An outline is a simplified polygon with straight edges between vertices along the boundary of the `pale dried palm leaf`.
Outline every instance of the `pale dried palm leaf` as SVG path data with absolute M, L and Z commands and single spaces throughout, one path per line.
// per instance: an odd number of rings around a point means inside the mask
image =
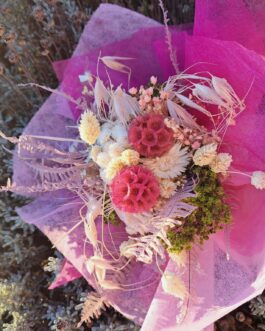
M 97 293 L 95 292 L 91 292 L 93 293 L 89 293 L 88 297 L 84 303 L 81 315 L 81 319 L 77 326 L 79 329 L 84 322 L 88 324 L 92 322 L 92 319 L 98 319 L 103 311 L 107 309 L 106 308 L 110 307 L 110 305 L 104 296 L 102 297 Z

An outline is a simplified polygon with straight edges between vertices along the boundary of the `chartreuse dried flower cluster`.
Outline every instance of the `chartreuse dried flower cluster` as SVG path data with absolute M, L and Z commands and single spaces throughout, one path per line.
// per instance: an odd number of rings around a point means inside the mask
M 168 238 L 172 246 L 171 246 L 170 251 L 178 253 L 184 249 L 191 249 L 193 244 L 197 242 L 201 244 L 206 240 L 208 240 L 210 235 L 223 228 L 224 225 L 230 223 L 232 219 L 231 214 L 231 210 L 229 206 L 225 201 L 225 193 L 216 173 L 212 172 L 208 167 L 197 167 L 192 168 L 192 173 L 198 175 L 199 181 L 194 190 L 196 193 L 196 197 L 188 198 L 187 202 L 197 207 L 193 213 L 186 218 L 182 220 L 183 224 L 179 230 L 179 228 L 171 229 L 168 233 Z

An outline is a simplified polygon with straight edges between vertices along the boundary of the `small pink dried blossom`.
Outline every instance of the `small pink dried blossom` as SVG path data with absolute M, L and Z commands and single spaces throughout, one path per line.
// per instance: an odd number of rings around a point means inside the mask
M 157 77 L 153 76 L 151 76 L 150 80 L 151 84 L 156 85 L 157 81 Z
M 129 89 L 129 93 L 132 95 L 136 95 L 137 93 L 137 88 L 135 87 L 133 87 Z

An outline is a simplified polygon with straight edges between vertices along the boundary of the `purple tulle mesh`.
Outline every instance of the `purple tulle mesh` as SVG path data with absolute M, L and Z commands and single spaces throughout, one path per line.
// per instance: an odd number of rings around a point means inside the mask
M 149 281 L 149 287 L 135 291 L 113 291 L 105 293 L 115 308 L 142 325 L 142 331 L 158 330 L 198 331 L 209 326 L 216 320 L 263 291 L 265 282 L 265 266 L 264 262 L 265 250 L 264 238 L 265 226 L 265 193 L 250 186 L 249 181 L 234 174 L 224 184 L 233 213 L 233 224 L 214 236 L 201 247 L 196 247 L 192 250 L 187 268 L 183 278 L 190 290 L 190 297 L 181 307 L 177 299 L 164 293 L 154 266 L 147 266 L 140 263 L 134 264 L 127 282 Z M 249 1 L 234 0 L 230 2 L 215 0 L 208 1 L 196 0 L 196 19 L 192 36 L 190 27 L 172 30 L 174 46 L 177 52 L 180 69 L 189 68 L 189 72 L 209 72 L 227 79 L 241 98 L 246 97 L 247 110 L 240 115 L 235 126 L 229 129 L 223 143 L 223 149 L 233 155 L 233 168 L 242 171 L 265 170 L 265 66 L 264 59 L 260 54 L 265 55 L 264 43 L 265 31 L 263 24 L 265 16 L 265 1 Z M 75 97 L 79 96 L 82 87 L 78 80 L 78 75 L 88 70 L 95 74 L 99 54 L 126 56 L 134 58 L 129 64 L 133 72 L 130 86 L 144 84 L 152 74 L 162 82 L 174 73 L 168 54 L 164 39 L 164 28 L 153 21 L 138 14 L 113 5 L 101 5 L 87 25 L 72 59 L 54 64 L 57 74 L 61 81 L 61 89 Z M 79 225 L 70 235 L 66 232 L 79 222 L 78 211 L 82 202 L 65 190 L 41 195 L 31 204 L 20 209 L 19 213 L 24 220 L 39 227 L 83 276 L 93 285 L 93 281 L 86 270 L 83 244 L 85 236 L 83 226 Z M 74 135 L 67 126 L 71 120 L 75 121 L 79 115 L 75 107 L 58 96 L 52 95 L 35 116 L 26 129 L 26 133 L 66 136 Z M 14 178 L 17 184 L 32 184 L 34 180 L 33 174 L 22 161 L 15 156 L 14 161 Z M 126 77 L 110 70 L 110 75 L 114 84 L 122 83 L 127 88 Z M 116 233 L 115 243 L 117 247 L 125 233 L 122 226 L 114 229 Z M 165 266 L 167 271 L 177 272 L 175 265 L 170 260 Z M 106 81 L 107 77 L 106 72 L 100 67 L 100 77 Z M 60 278 L 71 279 L 71 271 L 66 278 L 63 271 Z M 91 250 L 89 245 L 86 249 L 86 256 Z

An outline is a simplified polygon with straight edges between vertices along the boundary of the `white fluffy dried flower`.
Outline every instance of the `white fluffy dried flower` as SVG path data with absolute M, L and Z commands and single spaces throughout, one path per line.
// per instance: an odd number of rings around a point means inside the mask
M 194 164 L 200 166 L 204 166 L 208 165 L 214 160 L 216 156 L 217 144 L 213 143 L 211 143 L 203 146 L 196 150 L 196 151 L 193 157 Z
M 157 177 L 162 178 L 174 178 L 178 176 L 185 171 L 190 159 L 190 157 L 187 152 L 187 148 L 181 148 L 181 144 L 175 144 L 169 151 L 169 152 L 160 157 L 153 159 L 147 159 L 143 160 L 143 164 L 149 168 Z
M 123 151 L 121 155 L 121 158 L 124 164 L 129 166 L 132 165 L 137 165 L 139 163 L 140 157 L 139 153 L 136 151 L 131 149 L 127 149 Z
M 231 154 L 227 153 L 219 153 L 215 158 L 210 164 L 210 167 L 213 172 L 218 173 L 226 173 L 230 166 L 232 161 L 232 157 Z
M 107 151 L 111 158 L 117 158 L 117 157 L 121 156 L 121 155 L 125 148 L 123 144 L 116 142 L 114 142 L 110 144 L 109 145 L 106 151 Z
M 106 168 L 106 173 L 105 171 L 107 181 L 111 181 L 121 169 L 125 166 L 121 158 L 117 157 L 119 158 L 112 159 L 108 164 Z
M 161 280 L 163 289 L 166 293 L 174 296 L 182 300 L 184 300 L 188 294 L 187 289 L 183 281 L 173 273 L 171 272 L 164 272 L 164 273 Z
M 173 196 L 176 190 L 177 186 L 178 185 L 171 180 L 167 179 L 162 179 L 160 182 L 160 193 L 161 197 L 162 197 L 167 199 Z
M 109 163 L 111 160 L 111 159 L 108 153 L 104 152 L 100 152 L 97 156 L 96 163 L 100 166 L 98 167 L 105 168 L 106 168 Z
M 117 121 L 113 128 L 111 134 L 112 138 L 118 142 L 123 143 L 127 141 L 128 134 L 126 129 L 125 126 L 120 123 L 117 123 Z
M 96 117 L 91 111 L 88 111 L 82 114 L 79 126 L 79 132 L 81 139 L 90 145 L 93 145 L 96 141 L 100 134 L 100 124 Z
M 251 177 L 251 184 L 257 188 L 258 189 L 265 189 L 265 172 L 261 171 L 257 171 L 253 172 L 253 173 Z
M 93 145 L 95 146 L 92 146 L 90 153 L 90 158 L 95 162 L 97 162 L 97 158 L 99 154 L 101 151 L 101 147 L 97 145 Z
M 109 141 L 110 139 L 112 127 L 112 124 L 107 122 L 101 126 L 101 131 L 99 136 L 98 137 L 97 141 L 99 145 L 103 145 Z

